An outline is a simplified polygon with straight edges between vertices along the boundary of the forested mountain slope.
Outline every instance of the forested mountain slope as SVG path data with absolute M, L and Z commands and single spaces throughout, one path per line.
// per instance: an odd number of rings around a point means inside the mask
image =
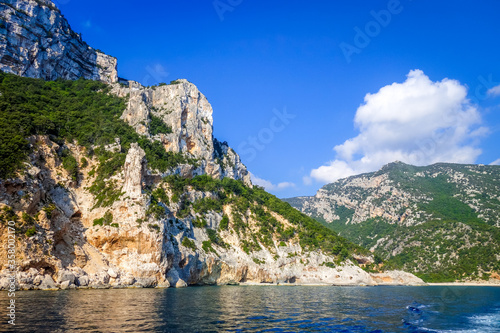
M 294 207 L 320 221 L 346 238 L 370 249 L 383 258 L 393 267 L 413 272 L 430 281 L 447 281 L 497 277 L 500 266 L 500 166 L 446 164 L 442 163 L 423 167 L 413 166 L 398 162 L 385 165 L 380 171 L 350 177 L 324 186 L 315 196 L 284 199 Z

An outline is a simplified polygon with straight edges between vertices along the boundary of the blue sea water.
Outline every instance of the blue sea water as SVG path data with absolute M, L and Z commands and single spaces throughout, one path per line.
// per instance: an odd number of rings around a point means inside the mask
M 8 298 L 7 293 L 0 293 L 1 315 L 0 332 L 208 332 L 403 332 L 500 332 L 500 287 L 454 287 L 436 286 L 414 287 L 357 287 L 311 286 L 215 286 L 211 287 L 193 287 L 181 289 L 130 289 L 108 290 L 44 291 L 16 292 L 16 324 L 15 329 L 7 324 L 6 309 Z

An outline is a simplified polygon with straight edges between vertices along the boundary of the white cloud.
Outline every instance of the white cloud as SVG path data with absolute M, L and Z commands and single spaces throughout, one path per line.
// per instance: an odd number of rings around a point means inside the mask
M 496 86 L 491 88 L 487 91 L 488 95 L 493 96 L 499 96 L 500 94 L 500 85 L 498 85 Z
M 496 160 L 489 164 L 492 165 L 500 165 L 500 158 Z
M 356 174 L 357 172 L 349 166 L 349 164 L 344 161 L 340 160 L 330 161 L 327 165 L 319 166 L 321 167 L 311 170 L 310 177 L 320 182 L 327 183 L 332 182 L 338 179 L 347 177 Z
M 360 133 L 356 137 L 346 140 L 343 144 L 335 146 L 336 159 L 310 172 L 310 177 L 322 183 L 330 182 L 352 175 L 377 170 L 383 165 L 397 160 L 414 165 L 426 165 L 438 162 L 473 163 L 481 153 L 477 146 L 480 137 L 488 133 L 488 128 L 476 126 L 481 122 L 480 114 L 467 98 L 467 88 L 455 80 L 445 79 L 434 83 L 420 70 L 411 70 L 405 82 L 388 85 L 382 88 L 377 93 L 365 95 L 364 102 L 357 110 L 354 121 Z
M 275 185 L 271 181 L 257 177 L 257 176 L 251 173 L 250 172 L 252 182 L 255 186 L 256 185 L 263 187 L 265 190 L 269 191 L 276 190 L 276 191 L 297 186 L 293 183 L 289 182 L 281 182 Z
M 283 189 L 289 188 L 291 187 L 295 187 L 296 185 L 292 182 L 281 182 L 277 184 L 276 188 L 280 190 Z

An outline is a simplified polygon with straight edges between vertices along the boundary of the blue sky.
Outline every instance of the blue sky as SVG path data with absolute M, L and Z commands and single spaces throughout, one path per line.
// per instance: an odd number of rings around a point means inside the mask
M 218 139 L 227 141 L 238 152 L 257 181 L 279 197 L 314 194 L 323 184 L 351 174 L 373 170 L 396 159 L 415 164 L 426 164 L 438 161 L 489 163 L 499 160 L 500 125 L 500 82 L 499 3 L 495 1 L 428 1 L 424 0 L 378 1 L 277 1 L 237 0 L 135 1 L 59 0 L 58 5 L 74 30 L 81 33 L 90 45 L 118 58 L 119 76 L 149 85 L 184 77 L 196 84 L 214 108 L 214 133 Z

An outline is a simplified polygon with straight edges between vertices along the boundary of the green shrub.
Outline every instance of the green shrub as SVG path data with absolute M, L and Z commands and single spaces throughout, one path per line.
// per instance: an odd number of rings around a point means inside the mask
M 229 219 L 225 214 L 222 218 L 222 219 L 219 225 L 220 230 L 227 230 L 229 226 Z
M 260 242 L 269 247 L 273 246 L 272 234 L 277 234 L 280 241 L 287 241 L 294 237 L 299 235 L 300 245 L 306 250 L 316 250 L 320 249 L 326 253 L 338 255 L 345 248 L 348 253 L 355 252 L 369 255 L 368 251 L 348 241 L 331 230 L 282 201 L 258 187 L 248 188 L 241 181 L 227 178 L 219 180 L 206 175 L 202 176 L 196 176 L 191 179 L 181 177 L 177 175 L 173 175 L 164 178 L 174 196 L 181 195 L 189 186 L 198 191 L 208 191 L 216 194 L 218 198 L 195 203 L 192 208 L 198 210 L 218 208 L 226 204 L 233 204 L 232 222 L 234 230 L 239 234 L 245 234 L 248 228 L 242 217 L 250 206 L 260 227 L 259 236 Z M 294 226 L 286 228 L 270 215 L 269 211 L 277 213 L 287 219 Z M 258 247 L 257 242 L 242 243 L 242 249 L 249 252 Z M 220 230 L 224 230 L 226 219 L 221 224 Z M 252 243 L 257 245 L 251 247 Z M 267 211 L 262 208 L 267 207 Z
M 64 169 L 68 172 L 71 177 L 72 180 L 75 181 L 77 180 L 79 171 L 78 164 L 78 163 L 75 158 L 68 150 L 64 150 L 63 152 L 62 159 L 62 164 Z
M 9 221 L 13 221 L 17 222 L 19 218 L 15 212 L 11 207 L 7 206 L 6 206 L 0 210 L 1 214 L 0 215 L 0 221 L 3 223 L 8 223 Z
M 151 202 L 146 212 L 146 216 L 153 216 L 157 221 L 165 216 L 165 209 L 160 203 L 167 205 L 169 204 L 169 199 L 165 191 L 162 187 L 159 187 L 151 192 Z
M 208 236 L 211 242 L 218 244 L 220 243 L 220 240 L 218 236 L 216 231 L 212 229 L 206 229 L 207 233 Z
M 132 133 L 133 129 L 118 118 L 125 108 L 125 99 L 121 99 L 108 93 L 110 88 L 106 84 L 96 81 L 86 80 L 66 81 L 62 80 L 50 81 L 20 77 L 2 72 L 0 76 L 0 148 L 0 179 L 12 175 L 25 161 L 30 148 L 27 144 L 26 138 L 34 134 L 51 135 L 54 139 L 63 138 L 71 141 L 75 140 L 80 144 L 90 149 L 92 145 L 108 144 L 114 141 L 115 134 L 127 132 Z M 67 160 L 65 164 L 69 168 L 74 166 L 74 161 Z
M 149 130 L 151 135 L 163 134 L 167 134 L 172 133 L 172 131 L 171 127 L 167 126 L 161 118 L 153 115 L 151 113 L 151 120 L 149 126 Z
M 182 199 L 179 204 L 179 208 L 176 215 L 179 218 L 184 218 L 188 217 L 191 213 L 191 202 L 185 197 L 187 196 L 183 196 Z
M 36 227 L 32 227 L 28 229 L 27 230 L 25 233 L 26 236 L 29 237 L 30 237 L 36 234 Z
M 253 258 L 253 260 L 256 264 L 260 265 L 261 264 L 265 264 L 266 262 L 265 260 L 261 260 L 257 258 Z
M 330 268 L 336 268 L 336 265 L 334 263 L 330 262 L 325 262 L 321 265 L 323 265 Z
M 262 249 L 261 247 L 255 239 L 254 237 L 251 242 L 245 239 L 240 240 L 241 246 L 241 247 L 245 253 L 250 254 L 251 252 L 255 252 L 260 250 Z
M 148 216 L 152 216 L 157 220 L 159 220 L 165 216 L 165 208 L 158 203 L 152 202 L 149 206 L 146 212 L 147 217 Z
M 158 188 L 152 191 L 152 201 L 161 202 L 168 206 L 170 204 L 168 196 L 165 191 L 162 187 L 158 187 Z
M 212 252 L 216 254 L 218 253 L 213 249 L 212 244 L 213 243 L 209 240 L 207 241 L 203 241 L 202 244 L 202 249 L 208 254 L 210 252 Z
M 93 194 L 95 198 L 94 208 L 99 207 L 109 207 L 124 194 L 117 186 L 115 181 L 109 181 L 108 179 L 117 173 L 123 165 L 126 157 L 126 153 L 110 152 L 100 148 L 95 150 L 96 155 L 98 155 L 99 165 L 96 170 L 97 176 L 93 183 L 89 188 L 89 192 Z
M 35 220 L 28 214 L 24 212 L 22 214 L 22 218 L 23 222 L 26 222 L 24 223 L 31 225 L 29 224 L 34 224 L 35 222 Z
M 203 228 L 207 226 L 207 223 L 205 219 L 204 218 L 196 217 L 196 219 L 192 221 L 194 227 L 201 228 Z
M 113 220 L 113 216 L 111 212 L 111 211 L 108 210 L 104 215 L 104 216 L 98 219 L 94 219 L 93 223 L 93 227 L 94 226 L 100 225 L 98 226 L 112 225 Z M 118 228 L 118 225 L 117 226 Z
M 80 161 L 80 164 L 81 168 L 86 168 L 88 165 L 89 164 L 87 159 L 84 157 L 82 157 Z
M 141 138 L 137 140 L 139 144 L 146 154 L 146 158 L 148 162 L 148 166 L 153 170 L 157 170 L 161 172 L 164 172 L 181 164 L 185 164 L 192 163 L 194 160 L 186 158 L 182 153 L 167 152 L 164 147 L 160 142 L 156 141 L 152 142 L 145 138 Z
M 198 250 L 197 249 L 196 245 L 194 241 L 189 239 L 188 237 L 184 237 L 182 241 L 182 244 L 184 247 L 192 249 L 194 251 Z
M 210 198 L 203 198 L 193 203 L 193 208 L 195 212 L 200 213 L 205 213 L 210 211 L 221 212 L 222 212 L 222 202 L 219 200 L 214 199 Z
M 42 209 L 46 214 L 47 218 L 50 220 L 52 218 L 52 214 L 53 212 L 56 208 L 55 204 L 49 204 L 49 205 L 42 208 Z
M 155 224 L 148 224 L 148 229 L 149 227 L 150 231 L 154 231 L 158 233 L 160 232 L 160 226 Z

